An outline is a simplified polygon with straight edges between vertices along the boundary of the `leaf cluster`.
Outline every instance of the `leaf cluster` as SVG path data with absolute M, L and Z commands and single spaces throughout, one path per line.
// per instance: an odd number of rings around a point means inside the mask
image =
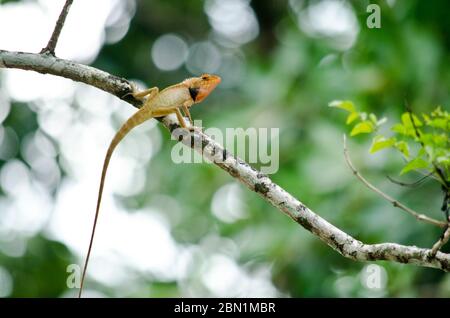
M 423 113 L 419 116 L 409 111 L 404 112 L 400 117 L 399 121 L 393 124 L 390 128 L 392 135 L 386 136 L 379 132 L 379 127 L 387 122 L 386 116 L 380 119 L 374 114 L 363 112 L 357 109 L 352 101 L 332 101 L 329 106 L 345 110 L 348 114 L 346 120 L 346 124 L 353 126 L 349 136 L 353 137 L 362 134 L 374 134 L 372 140 L 372 144 L 369 150 L 372 154 L 387 148 L 396 149 L 406 161 L 400 172 L 401 175 L 414 171 L 427 175 L 431 175 L 446 188 L 450 182 L 450 114 L 439 106 L 434 110 L 429 113 Z

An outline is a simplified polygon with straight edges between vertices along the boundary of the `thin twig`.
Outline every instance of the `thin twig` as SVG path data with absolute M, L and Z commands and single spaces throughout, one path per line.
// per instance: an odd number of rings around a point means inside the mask
M 360 173 L 354 166 L 351 160 L 349 155 L 347 146 L 346 135 L 344 135 L 344 156 L 347 164 L 352 171 L 355 176 L 367 187 L 391 203 L 395 207 L 397 207 L 414 216 L 417 220 L 422 221 L 444 228 L 447 223 L 439 221 L 422 214 L 420 214 L 391 197 L 373 185 L 363 177 Z
M 183 144 L 201 154 L 207 160 L 211 161 L 219 168 L 225 171 L 236 180 L 258 194 L 263 199 L 291 218 L 297 223 L 317 237 L 323 242 L 348 259 L 359 261 L 375 261 L 380 260 L 436 268 L 450 273 L 450 254 L 438 251 L 433 259 L 429 257 L 430 249 L 402 245 L 394 243 L 366 244 L 356 239 L 327 221 L 311 210 L 305 205 L 271 180 L 271 179 L 242 160 L 232 155 L 208 135 L 196 131 L 187 138 L 182 138 Z M 0 67 L 17 68 L 36 71 L 66 77 L 104 90 L 118 97 L 139 108 L 141 102 L 135 99 L 129 94 L 130 85 L 128 81 L 91 67 L 47 55 L 2 51 L 0 49 Z M 173 133 L 180 127 L 175 116 L 166 116 L 162 120 L 165 127 Z
M 73 0 L 66 0 L 66 1 L 62 10 L 56 23 L 52 34 L 47 44 L 47 46 L 42 49 L 40 53 L 42 54 L 46 53 L 55 56 L 55 49 L 62 29 L 71 6 L 73 2 Z
M 447 226 L 438 241 L 434 244 L 430 253 L 430 257 L 434 257 L 439 250 L 447 243 L 450 237 L 450 220 L 449 213 L 450 207 L 449 205 L 450 195 L 449 193 L 444 186 L 442 188 L 444 192 L 444 198 L 443 203 L 441 209 L 446 217 L 447 223 L 448 221 Z
M 448 223 L 450 223 L 450 191 L 449 191 L 443 186 L 442 185 L 442 189 L 444 193 L 444 197 L 443 202 L 441 207 L 441 211 L 443 212 Z
M 446 229 L 440 238 L 433 246 L 430 252 L 430 257 L 435 257 L 436 253 L 447 243 L 450 238 L 450 227 L 448 224 Z
M 410 187 L 415 187 L 420 185 L 428 178 L 432 175 L 432 172 L 430 172 L 422 177 L 418 180 L 414 182 L 410 183 L 406 183 L 401 181 L 396 180 L 388 175 L 386 176 L 389 181 L 393 183 L 401 186 Z

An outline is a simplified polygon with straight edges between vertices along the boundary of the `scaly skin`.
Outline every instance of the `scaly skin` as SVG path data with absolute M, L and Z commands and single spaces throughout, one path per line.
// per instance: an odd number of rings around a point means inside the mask
M 110 144 L 105 157 L 101 177 L 94 221 L 86 259 L 84 265 L 79 293 L 77 297 L 81 297 L 85 277 L 90 256 L 97 223 L 107 169 L 114 150 L 120 142 L 133 128 L 150 119 L 156 117 L 160 117 L 175 113 L 181 126 L 187 128 L 180 109 L 188 116 L 192 124 L 191 116 L 188 109 L 193 105 L 201 102 L 210 94 L 221 81 L 220 77 L 208 74 L 204 74 L 201 76 L 187 79 L 180 83 L 170 86 L 159 92 L 158 88 L 155 87 L 141 92 L 134 92 L 133 97 L 140 99 L 148 96 L 143 106 L 125 122 L 116 134 Z

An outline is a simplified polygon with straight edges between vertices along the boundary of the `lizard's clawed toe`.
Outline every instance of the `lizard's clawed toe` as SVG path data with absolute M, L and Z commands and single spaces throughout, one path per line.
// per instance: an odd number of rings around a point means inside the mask
M 203 128 L 205 127 L 190 126 L 186 128 L 189 130 L 187 131 L 194 132 L 198 132 L 203 133 Z

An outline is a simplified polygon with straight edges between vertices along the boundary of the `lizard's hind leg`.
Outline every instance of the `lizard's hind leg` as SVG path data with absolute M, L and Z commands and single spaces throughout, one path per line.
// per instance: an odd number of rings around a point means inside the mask
M 133 92 L 131 93 L 133 97 L 140 100 L 147 96 L 147 99 L 150 99 L 157 95 L 159 91 L 159 89 L 158 87 L 154 87 L 141 91 L 137 91 L 133 86 Z
M 139 100 L 143 100 L 147 95 L 147 100 L 152 98 L 158 94 L 159 92 L 159 88 L 157 87 L 153 87 L 139 92 L 135 84 L 131 82 L 130 84 L 131 88 L 131 91 L 123 95 L 121 98 L 123 98 L 129 95 L 132 95 L 135 99 Z

